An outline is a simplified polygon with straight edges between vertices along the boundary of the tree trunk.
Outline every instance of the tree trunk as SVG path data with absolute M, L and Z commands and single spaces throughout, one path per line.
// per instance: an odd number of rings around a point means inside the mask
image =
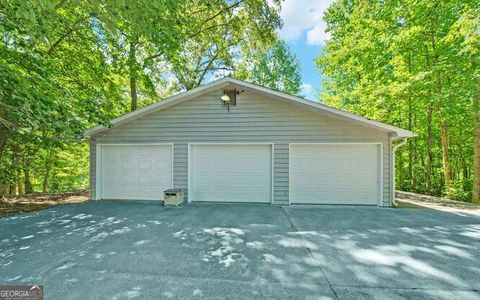
M 396 178 L 398 188 L 404 190 L 404 172 L 403 168 L 404 164 L 404 157 L 403 153 L 399 153 L 395 156 L 399 158 L 396 161 L 396 174 L 398 174 L 398 176 Z
M 16 188 L 15 184 L 11 184 L 9 187 L 9 195 L 16 195 Z
M 33 191 L 30 179 L 30 163 L 28 159 L 26 159 L 24 169 L 24 177 L 25 193 L 28 194 L 32 193 Z
M 135 111 L 137 109 L 138 99 L 137 88 L 136 67 L 136 43 L 131 42 L 133 43 L 130 43 L 129 56 L 128 60 L 129 62 L 129 70 L 130 84 L 131 106 L 131 111 Z
M 1 136 L 0 143 L 0 160 L 2 159 L 3 153 L 6 148 L 8 139 L 7 141 L 6 133 L 4 137 L 3 135 L 5 134 L 3 134 L 1 135 L 0 136 Z
M 8 139 L 10 131 L 9 127 L 7 127 L 7 124 L 0 123 L 0 162 L 1 160 L 4 152 L 6 148 L 8 143 Z M 0 106 L 0 116 L 3 120 L 7 120 L 8 118 L 8 113 L 5 107 L 6 106 Z
M 18 147 L 15 147 L 14 152 L 14 158 L 16 169 L 16 177 L 17 181 L 18 193 L 19 195 L 24 194 L 24 191 L 21 178 L 21 165 L 20 152 Z
M 432 189 L 432 175 L 433 155 L 434 157 L 433 150 L 433 133 L 432 124 L 433 112 L 433 108 L 431 104 L 430 103 L 428 107 L 427 122 L 427 151 L 426 174 L 426 187 L 427 193 L 431 193 Z
M 408 147 L 408 169 L 411 186 L 412 191 L 416 191 L 417 187 L 417 183 L 416 179 L 414 175 L 413 169 L 414 159 L 414 150 L 413 143 L 414 142 L 410 141 Z
M 410 187 L 412 191 L 416 191 L 416 180 L 413 173 L 413 164 L 414 164 L 413 160 L 414 150 L 412 141 L 411 140 L 408 144 L 408 177 L 410 181 Z M 412 98 L 411 93 L 409 93 L 408 102 L 408 130 L 413 131 L 413 115 L 412 102 Z M 411 70 L 411 63 L 409 58 L 409 70 Z
M 45 159 L 45 171 L 43 179 L 42 190 L 44 193 L 47 192 L 49 181 L 50 172 L 51 166 L 50 152 L 49 150 Z
M 449 158 L 449 144 L 448 127 L 446 121 L 447 120 L 441 120 L 440 124 L 441 134 L 442 152 L 443 164 L 444 180 L 446 189 L 450 186 L 452 179 L 452 173 Z
M 21 177 L 21 173 L 19 173 L 17 179 L 18 194 L 21 195 L 25 193 L 23 187 Z
M 476 204 L 480 204 L 480 102 L 480 83 L 477 77 L 474 81 L 474 85 L 476 89 L 475 94 L 473 98 L 472 108 L 473 126 L 473 132 L 474 134 L 473 138 L 474 156 L 473 179 L 472 202 Z
M 7 184 L 3 183 L 0 182 L 0 196 L 6 195 L 8 191 L 7 190 L 8 187 Z

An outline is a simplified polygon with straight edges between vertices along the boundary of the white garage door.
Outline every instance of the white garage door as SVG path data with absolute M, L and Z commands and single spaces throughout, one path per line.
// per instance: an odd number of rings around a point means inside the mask
M 271 182 L 272 170 L 271 145 L 210 145 L 191 145 L 189 196 L 192 201 L 245 202 L 255 202 L 270 203 L 271 199 L 272 187 Z
M 290 149 L 290 202 L 308 204 L 359 204 L 376 205 L 379 199 L 380 183 L 380 146 L 376 144 L 291 144 Z
M 172 187 L 172 145 L 102 145 L 100 153 L 101 172 L 100 191 L 101 199 L 138 200 L 163 200 L 163 191 Z

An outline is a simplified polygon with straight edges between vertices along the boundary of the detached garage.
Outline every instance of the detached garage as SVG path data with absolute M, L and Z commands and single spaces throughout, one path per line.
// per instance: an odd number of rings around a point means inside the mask
M 163 190 L 171 188 L 181 188 L 187 193 L 189 202 L 246 202 L 280 204 L 336 204 L 392 206 L 394 194 L 394 149 L 401 146 L 407 138 L 415 136 L 411 131 L 374 121 L 315 102 L 230 78 L 224 78 L 177 95 L 112 120 L 110 126 L 98 126 L 87 131 L 86 136 L 90 139 L 91 195 L 92 199 L 163 201 Z

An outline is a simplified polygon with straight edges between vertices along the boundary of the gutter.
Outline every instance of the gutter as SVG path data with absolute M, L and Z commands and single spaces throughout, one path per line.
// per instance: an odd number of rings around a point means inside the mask
M 396 203 L 396 199 L 395 190 L 396 192 L 395 183 L 395 154 L 396 150 L 403 146 L 407 143 L 407 138 L 403 137 L 398 144 L 393 144 L 394 141 L 397 141 L 392 139 L 392 143 L 391 150 L 392 148 L 391 155 L 391 163 L 392 161 L 391 170 L 391 174 L 390 178 L 391 182 L 391 187 L 392 203 L 394 206 Z

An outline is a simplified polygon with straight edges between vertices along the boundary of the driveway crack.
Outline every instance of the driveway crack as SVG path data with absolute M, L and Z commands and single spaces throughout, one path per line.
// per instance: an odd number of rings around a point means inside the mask
M 332 284 L 328 278 L 323 267 L 319 266 L 321 272 L 329 287 L 329 288 L 332 292 L 335 298 L 335 299 L 339 299 L 338 295 L 334 289 Z M 299 232 L 299 231 L 293 220 L 288 212 L 285 208 L 284 206 L 280 207 L 286 216 L 292 228 L 297 232 Z M 318 261 L 309 247 L 305 247 L 310 256 L 313 260 L 318 262 Z M 307 243 L 304 244 L 308 244 L 304 237 L 300 235 L 302 240 L 303 240 Z

